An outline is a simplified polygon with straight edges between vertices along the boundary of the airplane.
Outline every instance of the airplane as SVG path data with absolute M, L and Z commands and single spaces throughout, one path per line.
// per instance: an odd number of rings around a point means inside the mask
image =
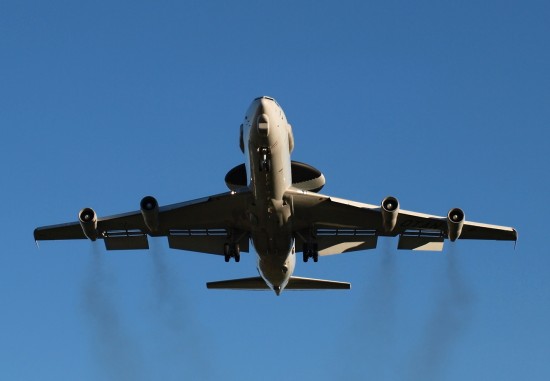
M 351 289 L 351 283 L 293 276 L 298 255 L 301 251 L 303 262 L 317 262 L 320 256 L 332 255 L 376 248 L 378 237 L 399 237 L 397 249 L 410 250 L 441 251 L 445 240 L 470 239 L 516 241 L 519 236 L 514 228 L 466 221 L 464 211 L 453 207 L 445 217 L 401 210 L 397 198 L 390 196 L 383 199 L 380 205 L 372 205 L 319 194 L 326 182 L 322 172 L 310 165 L 290 160 L 295 144 L 292 129 L 281 107 L 273 97 L 261 96 L 252 102 L 240 127 L 239 145 L 246 162 L 231 169 L 224 178 L 229 191 L 196 200 L 159 207 L 157 200 L 149 195 L 141 200 L 139 210 L 100 219 L 92 208 L 84 208 L 78 214 L 78 221 L 64 224 L 40 227 L 34 230 L 34 241 L 75 239 L 104 240 L 106 250 L 149 249 L 148 237 L 167 237 L 170 248 L 220 255 L 228 262 L 232 259 L 239 263 L 241 252 L 249 252 L 251 241 L 256 253 L 259 276 L 206 283 L 208 289 L 271 290 L 278 296 L 284 290 Z

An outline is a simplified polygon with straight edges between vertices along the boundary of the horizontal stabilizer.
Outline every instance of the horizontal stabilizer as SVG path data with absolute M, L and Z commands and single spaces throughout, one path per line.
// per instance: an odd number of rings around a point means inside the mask
M 251 277 L 249 278 L 244 278 L 211 282 L 207 282 L 207 289 L 220 289 L 243 290 L 271 290 L 261 277 Z
M 291 277 L 289 282 L 285 289 L 288 290 L 310 290 L 333 289 L 351 289 L 351 284 L 347 282 L 343 282 L 327 280 L 309 278 L 297 277 Z
M 311 290 L 334 289 L 351 289 L 351 284 L 346 282 L 342 282 L 309 278 L 297 277 L 291 277 L 285 289 L 286 290 Z M 272 290 L 261 277 L 251 277 L 249 278 L 244 278 L 212 282 L 207 283 L 207 289 L 251 290 Z

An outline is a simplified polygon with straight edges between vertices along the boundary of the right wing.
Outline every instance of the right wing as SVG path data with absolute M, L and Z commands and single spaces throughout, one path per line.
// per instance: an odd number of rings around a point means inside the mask
M 140 210 L 98 219 L 97 224 L 97 237 L 104 240 L 108 250 L 131 249 L 148 249 L 147 235 L 168 237 L 170 248 L 218 254 L 224 254 L 224 244 L 231 240 L 240 245 L 240 250 L 244 252 L 248 251 L 250 224 L 245 212 L 251 196 L 249 191 L 229 192 L 191 201 L 161 207 L 158 211 L 158 229 L 152 234 L 145 224 L 144 219 Z M 44 240 L 85 239 L 86 237 L 79 221 L 71 223 L 40 227 L 34 230 L 35 241 Z
M 400 236 L 398 249 L 425 250 L 442 250 L 444 240 L 448 237 L 447 217 L 438 216 L 403 210 L 399 210 L 395 227 L 390 233 L 384 230 L 381 210 L 380 206 L 367 204 L 296 190 L 290 190 L 285 195 L 293 207 L 293 226 L 297 236 L 297 242 L 303 244 L 313 239 L 317 242 L 320 256 L 376 248 L 378 236 Z M 465 221 L 459 239 L 473 239 L 517 241 L 517 233 L 514 228 Z

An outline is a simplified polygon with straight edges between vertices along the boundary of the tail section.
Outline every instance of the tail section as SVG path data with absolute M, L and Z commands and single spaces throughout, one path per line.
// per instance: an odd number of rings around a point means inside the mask
M 209 282 L 207 284 L 207 289 L 218 289 L 241 290 L 248 290 L 257 291 L 270 290 L 270 288 L 261 277 L 257 277 L 243 278 L 237 279 Z
M 347 282 L 343 282 L 327 280 L 308 278 L 298 277 L 292 276 L 284 290 L 294 290 L 298 291 L 311 290 L 347 290 L 351 289 L 351 284 Z M 213 289 L 246 290 L 262 291 L 271 289 L 261 277 L 251 277 L 249 278 L 244 278 L 220 281 L 212 282 L 207 283 L 207 289 Z

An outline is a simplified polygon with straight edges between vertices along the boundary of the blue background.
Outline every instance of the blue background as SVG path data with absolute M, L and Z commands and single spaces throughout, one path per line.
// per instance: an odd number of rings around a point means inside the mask
M 0 380 L 25 380 L 282 379 L 465 380 L 550 380 L 550 295 L 548 233 L 550 90 L 550 9 L 547 1 L 344 1 L 336 3 L 324 1 L 183 1 L 133 2 L 7 1 L 0 6 L 0 160 L 2 172 L 0 234 Z M 293 158 L 321 169 L 328 180 L 323 193 L 375 204 L 390 194 L 399 198 L 402 209 L 444 215 L 452 207 L 461 206 L 469 220 L 516 227 L 520 236 L 516 250 L 510 242 L 458 242 L 441 253 L 396 252 L 397 240 L 381 239 L 377 250 L 323 258 L 317 263 L 298 263 L 296 275 L 353 282 L 353 290 L 273 294 L 205 290 L 206 281 L 256 275 L 253 255 L 244 255 L 240 263 L 225 263 L 221 257 L 169 250 L 164 240 L 151 240 L 151 251 L 106 252 L 101 242 L 43 242 L 38 250 L 31 236 L 34 227 L 76 220 L 79 209 L 90 205 L 102 216 L 138 209 L 140 198 L 151 193 L 164 205 L 225 191 L 224 173 L 244 160 L 238 147 L 238 127 L 251 100 L 260 94 L 276 97 L 293 125 L 296 144 Z

